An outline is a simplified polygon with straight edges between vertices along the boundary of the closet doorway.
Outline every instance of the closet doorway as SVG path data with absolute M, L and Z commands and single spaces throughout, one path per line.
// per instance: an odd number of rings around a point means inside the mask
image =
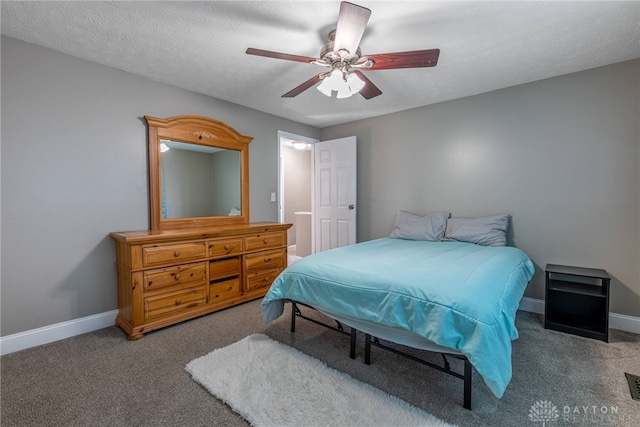
M 279 222 L 294 224 L 288 231 L 288 252 L 289 264 L 301 258 L 315 252 L 315 239 L 313 223 L 314 197 L 314 144 L 319 140 L 282 131 L 278 131 L 278 210 Z

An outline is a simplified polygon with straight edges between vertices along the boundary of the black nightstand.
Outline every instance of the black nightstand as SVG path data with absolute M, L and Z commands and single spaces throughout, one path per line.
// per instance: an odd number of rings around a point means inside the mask
M 600 340 L 608 342 L 609 303 L 610 278 L 605 270 L 549 264 L 546 265 L 545 306 L 545 328 Z

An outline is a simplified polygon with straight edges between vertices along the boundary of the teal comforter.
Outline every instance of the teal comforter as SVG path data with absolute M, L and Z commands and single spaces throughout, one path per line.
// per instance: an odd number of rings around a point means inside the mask
M 284 270 L 274 282 L 262 302 L 261 308 L 264 321 L 268 323 L 283 314 L 284 298 L 325 308 L 334 312 L 413 332 L 440 345 L 459 351 L 467 357 L 496 396 L 502 396 L 512 376 L 511 359 L 511 341 L 518 337 L 515 321 L 516 312 L 525 289 L 534 272 L 533 263 L 523 251 L 513 247 L 489 247 L 459 242 L 434 242 L 383 238 L 320 253 L 301 259 Z

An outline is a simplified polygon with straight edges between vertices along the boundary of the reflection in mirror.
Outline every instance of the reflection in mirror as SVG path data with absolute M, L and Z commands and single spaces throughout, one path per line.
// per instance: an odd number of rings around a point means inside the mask
M 161 205 L 163 219 L 180 218 L 222 216 L 233 216 L 241 214 L 241 176 L 240 172 L 241 162 L 239 151 L 195 144 L 191 144 L 164 139 L 161 139 Z

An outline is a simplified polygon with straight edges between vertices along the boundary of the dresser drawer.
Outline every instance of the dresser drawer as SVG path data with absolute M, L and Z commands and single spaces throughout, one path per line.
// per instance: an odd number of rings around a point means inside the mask
M 192 309 L 195 307 L 206 304 L 207 300 L 207 285 L 203 285 L 196 287 L 187 289 L 144 298 L 144 311 L 145 319 L 152 319 L 175 314 Z
M 207 242 L 208 246 L 208 253 L 210 257 L 214 257 L 221 256 L 238 254 L 242 252 L 243 248 L 243 238 L 238 238 L 236 239 L 212 240 Z
M 206 253 L 205 242 L 196 242 L 194 243 L 188 243 L 148 247 L 144 247 L 142 251 L 143 259 L 143 265 L 148 266 L 186 261 L 205 257 Z
M 275 269 L 263 271 L 263 270 L 247 274 L 246 280 L 247 286 L 247 291 L 251 291 L 260 288 L 269 287 L 282 270 L 282 268 L 277 268 L 279 269 Z
M 223 259 L 211 261 L 209 264 L 209 280 L 215 280 L 232 276 L 238 276 L 240 273 L 240 257 L 235 257 L 231 258 Z
M 248 255 L 246 255 L 245 260 L 246 269 L 249 271 L 254 270 L 258 270 L 266 268 L 270 268 L 283 267 L 284 253 L 283 249 L 277 249 L 279 250 L 266 251 Z
M 166 287 L 178 285 L 189 286 L 193 286 L 206 283 L 206 264 L 202 262 L 200 263 L 190 264 L 153 270 L 145 271 L 143 275 L 144 281 L 144 288 L 145 292 L 152 291 Z
M 264 233 L 245 237 L 245 250 L 250 251 L 282 246 L 284 245 L 284 234 L 281 232 L 272 232 L 270 233 Z
M 214 283 L 210 285 L 209 300 L 211 302 L 213 302 L 235 296 L 238 296 L 240 293 L 240 278 L 234 278 L 232 279 L 226 280 Z

